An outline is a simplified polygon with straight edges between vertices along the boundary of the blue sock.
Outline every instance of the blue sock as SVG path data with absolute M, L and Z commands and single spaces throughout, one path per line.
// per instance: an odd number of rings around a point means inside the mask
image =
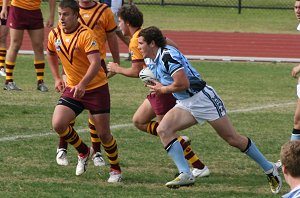
M 291 136 L 291 140 L 293 141 L 296 140 L 300 140 L 300 130 L 298 129 L 293 129 Z
M 267 160 L 264 156 L 258 149 L 254 143 L 253 141 L 248 138 L 249 143 L 248 144 L 247 149 L 244 153 L 247 155 L 263 168 L 264 171 L 267 172 L 273 169 L 273 164 Z
M 184 153 L 181 144 L 177 141 L 179 140 L 175 139 L 174 140 L 170 142 L 166 148 L 166 150 L 168 153 L 168 154 L 172 159 L 176 165 L 180 174 L 182 172 L 185 173 L 189 173 L 190 171 L 189 166 L 184 156 Z
M 300 140 L 300 134 L 293 134 L 292 133 L 291 138 L 292 141 L 299 140 Z

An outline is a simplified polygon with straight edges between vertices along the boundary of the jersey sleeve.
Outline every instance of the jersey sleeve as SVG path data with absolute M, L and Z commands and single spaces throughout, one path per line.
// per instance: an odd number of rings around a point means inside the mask
M 55 45 L 54 42 L 55 38 L 54 37 L 54 30 L 50 31 L 48 35 L 47 50 L 52 53 L 55 53 L 56 51 Z
M 105 32 L 113 32 L 116 28 L 117 30 L 117 25 L 114 19 L 114 17 L 113 13 L 110 8 L 109 8 L 105 9 L 105 10 L 103 14 L 105 15 L 104 19 L 105 17 L 105 23 L 104 21 L 105 25 L 104 23 L 103 26 L 105 30 Z
M 86 32 L 82 38 L 80 39 L 82 47 L 83 47 L 85 53 L 88 55 L 88 54 L 99 53 L 99 47 L 95 37 L 92 31 L 88 30 L 90 31 L 86 31 Z

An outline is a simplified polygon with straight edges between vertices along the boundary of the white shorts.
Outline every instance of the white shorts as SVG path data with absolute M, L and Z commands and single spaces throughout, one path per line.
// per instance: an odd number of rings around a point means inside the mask
M 223 102 L 212 87 L 208 86 L 206 86 L 203 90 L 191 97 L 187 99 L 181 100 L 177 100 L 177 104 L 174 106 L 188 111 L 192 114 L 199 124 L 203 124 L 206 121 L 213 121 L 224 116 L 226 113 L 226 109 Z
M 300 100 L 300 84 L 297 84 L 297 95 Z

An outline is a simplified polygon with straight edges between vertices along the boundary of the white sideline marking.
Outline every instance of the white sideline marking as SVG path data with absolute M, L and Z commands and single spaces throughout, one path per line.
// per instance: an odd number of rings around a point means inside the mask
M 32 138 L 41 137 L 52 135 L 57 135 L 54 131 L 52 132 L 47 132 L 35 134 L 25 135 L 19 135 L 15 136 L 7 137 L 0 138 L 0 142 L 7 141 L 13 141 L 21 139 L 28 139 Z M 131 127 L 134 125 L 132 124 L 122 124 L 118 125 L 115 125 L 111 126 L 111 129 L 115 129 Z M 81 133 L 85 132 L 89 129 L 78 129 L 80 130 L 76 130 L 76 132 Z
M 287 102 L 289 103 L 276 104 L 272 104 L 263 106 L 248 108 L 244 109 L 230 110 L 226 112 L 230 113 L 245 112 L 247 112 L 259 110 L 271 108 L 281 107 L 285 107 L 290 105 L 294 105 L 297 103 L 295 102 Z
M 271 108 L 284 107 L 297 104 L 294 102 L 289 102 L 285 103 L 277 104 L 272 104 L 268 105 L 255 107 L 249 108 L 232 110 L 228 110 L 228 114 L 229 113 L 248 112 Z M 39 137 L 43 137 L 51 135 L 57 135 L 54 131 L 52 132 L 47 132 L 35 134 L 25 135 L 20 135 L 8 137 L 4 137 L 0 138 L 0 142 L 9 141 L 15 141 L 21 139 L 29 139 Z M 115 125 L 111 126 L 111 129 L 117 129 L 124 128 L 133 127 L 133 124 L 122 124 L 118 125 Z M 89 129 L 80 129 L 75 131 L 79 132 L 77 133 L 82 133 L 87 131 Z
M 215 56 L 197 55 L 185 55 L 187 59 L 192 60 L 198 60 L 217 61 L 235 61 L 262 62 L 270 62 L 289 63 L 299 63 L 300 61 L 300 59 L 298 58 L 293 58 L 273 57 L 250 57 L 230 56 Z M 30 50 L 19 50 L 18 54 L 28 55 L 32 55 L 34 51 Z M 128 53 L 120 53 L 120 57 L 126 58 L 128 57 Z M 108 57 L 112 57 L 112 54 L 110 53 L 106 53 L 107 58 Z M 46 51 L 44 51 L 44 54 L 46 54 Z

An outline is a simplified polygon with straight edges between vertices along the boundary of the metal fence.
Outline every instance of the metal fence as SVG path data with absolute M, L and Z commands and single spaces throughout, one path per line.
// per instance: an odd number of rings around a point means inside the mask
M 243 9 L 293 9 L 294 4 L 295 0 L 134 0 L 134 3 L 138 4 L 147 5 L 153 5 L 170 6 L 174 5 L 179 6 L 187 6 L 208 7 L 231 8 L 236 8 L 239 13 L 241 13 Z

